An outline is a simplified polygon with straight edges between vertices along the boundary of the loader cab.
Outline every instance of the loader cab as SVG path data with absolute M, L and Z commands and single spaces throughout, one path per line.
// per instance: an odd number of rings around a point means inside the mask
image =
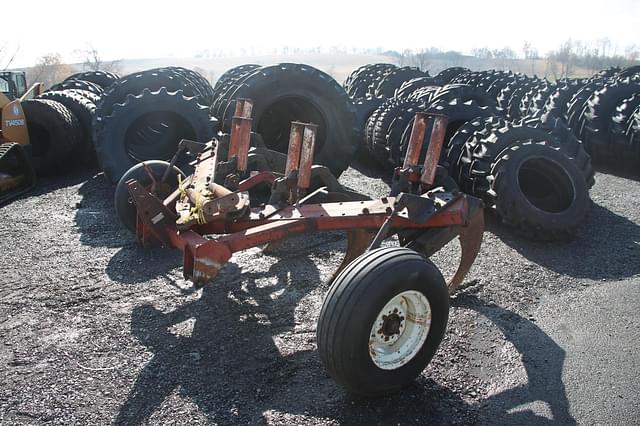
M 24 72 L 9 71 L 0 72 L 0 92 L 4 93 L 11 101 L 20 97 L 27 91 L 26 78 Z

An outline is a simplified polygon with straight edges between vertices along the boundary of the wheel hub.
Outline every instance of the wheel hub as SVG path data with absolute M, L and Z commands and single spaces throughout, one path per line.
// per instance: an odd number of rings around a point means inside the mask
M 403 312 L 398 310 L 398 308 L 394 308 L 393 312 L 389 313 L 389 315 L 383 315 L 382 318 L 383 323 L 381 328 L 376 332 L 381 335 L 385 341 L 395 338 L 401 333 L 404 328 L 404 316 Z
M 369 351 L 371 358 L 375 365 L 382 369 L 389 370 L 396 369 L 407 363 L 417 355 L 426 340 L 430 328 L 431 312 L 429 302 L 425 295 L 417 291 L 410 290 L 400 293 L 391 299 L 378 314 L 372 326 L 369 341 Z

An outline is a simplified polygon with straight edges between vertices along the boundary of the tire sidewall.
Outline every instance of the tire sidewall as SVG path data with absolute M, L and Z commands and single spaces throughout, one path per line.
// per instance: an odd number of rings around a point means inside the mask
M 256 131 L 264 113 L 274 102 L 288 97 L 304 99 L 316 108 L 323 117 L 325 124 L 324 142 L 317 148 L 313 163 L 328 166 L 334 174 L 338 175 L 347 168 L 359 145 L 355 108 L 342 88 L 328 75 L 311 67 L 292 64 L 283 64 L 277 66 L 261 68 L 243 77 L 244 82 L 226 99 L 253 98 L 253 129 Z M 228 101 L 219 115 L 224 118 L 224 128 L 228 130 L 235 107 L 235 101 Z
M 531 224 L 544 224 L 545 229 L 554 229 L 561 231 L 569 227 L 573 227 L 577 220 L 584 217 L 590 206 L 590 200 L 585 182 L 582 173 L 571 159 L 552 148 L 535 144 L 529 144 L 509 153 L 509 160 L 500 165 L 499 170 L 495 170 L 491 173 L 496 176 L 495 185 L 504 188 L 510 193 L 506 196 L 497 196 L 496 201 L 496 208 L 503 217 L 508 217 L 514 214 L 504 214 L 517 206 L 522 206 L 518 210 L 521 217 Z M 519 170 L 525 162 L 535 158 L 544 158 L 551 161 L 564 170 L 573 187 L 574 199 L 569 208 L 557 213 L 547 212 L 536 207 L 529 201 L 519 186 Z M 512 184 L 501 185 L 503 182 L 512 182 Z
M 353 337 L 348 341 L 346 350 L 350 355 L 350 362 L 357 367 L 351 370 L 350 383 L 344 384 L 353 389 L 354 382 L 359 390 L 366 389 L 365 393 L 378 394 L 399 389 L 419 375 L 434 355 L 445 333 L 449 310 L 449 297 L 446 285 L 438 269 L 430 262 L 411 250 L 394 248 L 390 250 L 403 250 L 415 256 L 401 262 L 401 268 L 386 268 L 384 264 L 372 268 L 368 266 L 366 273 L 375 275 L 376 279 L 371 286 L 367 296 L 357 301 L 357 307 L 343 325 L 347 328 L 344 333 Z M 410 361 L 396 369 L 390 370 L 381 369 L 373 362 L 368 349 L 370 331 L 381 310 L 393 297 L 407 290 L 419 291 L 428 299 L 431 311 L 431 322 L 427 337 L 422 347 Z M 398 270 L 413 270 L 408 280 L 404 280 Z M 333 285 L 340 285 L 339 281 L 346 278 L 349 274 L 346 269 L 336 280 Z M 379 252 L 391 249 L 378 249 L 363 256 L 374 256 Z M 435 286 L 434 283 L 443 283 Z
M 195 141 L 205 142 L 211 139 L 215 133 L 214 124 L 210 122 L 206 111 L 202 114 L 194 113 L 191 108 L 185 108 L 185 104 L 196 100 L 192 98 L 184 98 L 181 92 L 161 92 L 143 92 L 142 97 L 153 96 L 148 101 L 144 99 L 137 99 L 130 106 L 126 103 L 117 107 L 113 115 L 104 120 L 100 134 L 94 141 L 101 166 L 107 175 L 115 182 L 128 170 L 138 162 L 128 154 L 126 136 L 131 125 L 144 115 L 157 112 L 170 112 L 175 114 L 185 121 L 193 131 Z M 181 168 L 189 165 L 180 163 Z M 176 140 L 176 150 L 179 140 Z

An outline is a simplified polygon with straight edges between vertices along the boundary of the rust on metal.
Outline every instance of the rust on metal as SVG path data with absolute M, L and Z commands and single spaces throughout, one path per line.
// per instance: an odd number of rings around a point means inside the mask
M 137 181 L 130 183 L 130 191 L 135 199 L 139 214 L 139 237 L 144 238 L 154 237 L 165 244 L 182 250 L 184 254 L 184 275 L 200 285 L 215 277 L 221 267 L 230 257 L 232 253 L 302 233 L 337 230 L 350 230 L 349 247 L 341 268 L 364 251 L 374 232 L 389 218 L 387 208 L 395 202 L 394 197 L 387 197 L 384 201 L 378 200 L 303 205 L 298 207 L 292 206 L 280 209 L 254 209 L 251 213 L 230 221 L 223 217 L 210 223 L 198 225 L 186 231 L 178 231 L 175 222 L 171 222 L 170 210 L 143 188 L 134 189 Z M 483 218 L 476 216 L 469 218 L 467 196 L 461 194 L 420 224 L 408 219 L 408 213 L 401 211 L 391 217 L 390 229 L 445 227 L 452 225 L 473 225 L 468 233 L 463 236 L 464 255 L 462 264 L 451 285 L 458 285 L 477 253 L 478 239 L 473 236 L 483 233 L 475 224 Z M 219 235 L 206 239 L 200 235 Z M 362 209 L 367 209 L 369 214 L 363 215 Z M 158 207 L 160 212 L 167 215 L 157 216 Z
M 423 171 L 420 181 L 427 186 L 433 186 L 435 181 L 436 171 L 440 159 L 448 122 L 447 117 L 439 115 L 433 115 L 433 125 L 423 169 Z
M 251 213 L 236 219 L 230 223 L 218 221 L 200 225 L 193 228 L 202 234 L 218 234 L 239 232 L 262 223 L 294 220 L 316 222 L 319 230 L 335 230 L 356 228 L 371 229 L 376 230 L 381 227 L 389 215 L 387 203 L 383 203 L 379 200 L 349 202 L 312 204 L 299 206 L 289 206 L 278 209 L 268 206 L 262 209 L 252 209 Z M 408 218 L 408 213 L 405 209 L 393 215 L 391 228 L 418 228 L 437 227 L 463 224 L 467 219 L 463 199 L 467 195 L 459 195 L 456 199 L 421 223 L 416 223 Z M 388 197 L 388 201 L 392 204 L 396 200 L 392 197 Z M 367 215 L 362 212 L 363 208 L 369 211 Z
M 247 191 L 261 183 L 268 183 L 272 184 L 276 180 L 276 176 L 273 172 L 269 171 L 262 171 L 251 175 L 250 177 L 239 182 L 237 190 L 240 191 Z
M 482 206 L 473 212 L 465 225 L 461 229 L 459 237 L 461 252 L 461 256 L 459 265 L 454 275 L 447 284 L 448 285 L 449 293 L 453 293 L 462 282 L 473 264 L 479 252 L 482 243 L 484 231 L 484 214 Z
M 252 113 L 253 103 L 251 99 L 242 98 L 238 98 L 236 101 L 234 116 L 245 118 L 250 118 Z
M 451 292 L 461 283 L 478 253 L 483 235 L 482 201 L 461 193 L 432 191 L 424 192 L 424 186 L 432 185 L 441 151 L 447 124 L 446 117 L 417 114 L 414 124 L 404 168 L 398 170 L 408 183 L 391 196 L 372 200 L 355 198 L 342 194 L 345 199 L 326 197 L 332 189 L 320 188 L 305 197 L 300 198 L 310 187 L 317 125 L 293 122 L 291 126 L 290 141 L 284 176 L 268 171 L 253 171 L 248 178 L 241 180 L 247 174 L 237 174 L 232 189 L 214 182 L 217 159 L 217 146 L 211 146 L 198 155 L 194 173 L 182 182 L 182 186 L 162 201 L 136 181 L 126 183 L 137 210 L 137 236 L 145 246 L 160 243 L 183 251 L 184 276 L 200 286 L 214 278 L 235 252 L 272 243 L 297 234 L 341 230 L 348 231 L 348 244 L 344 259 L 336 271 L 334 277 L 371 245 L 377 234 L 382 239 L 392 234 L 404 232 L 406 240 L 425 252 L 435 252 L 458 235 L 462 249 L 461 263 L 448 285 Z M 230 138 L 230 158 L 235 158 L 236 169 L 246 171 L 251 123 L 251 100 L 238 100 Z M 272 184 L 271 198 L 267 204 L 251 208 L 248 190 L 266 182 Z M 434 122 L 422 171 L 418 164 L 430 119 Z M 423 186 L 411 185 L 420 181 Z
M 428 116 L 428 114 L 423 112 L 416 113 L 405 158 L 403 167 L 407 168 L 418 165 L 426 131 Z
M 291 122 L 291 128 L 289 142 L 285 172 L 285 176 L 289 177 L 293 171 L 299 170 L 300 154 L 302 146 L 302 141 L 304 129 L 304 123 L 296 122 Z
M 214 240 L 207 240 L 200 235 L 192 231 L 184 231 L 179 236 L 181 240 L 183 249 L 183 274 L 185 278 L 190 279 L 198 286 L 202 286 L 212 279 L 216 277 L 219 271 L 227 262 L 231 258 L 231 253 L 226 245 L 218 243 Z
M 236 159 L 236 170 L 242 173 L 246 171 L 247 169 L 248 154 L 250 143 L 252 119 L 239 116 L 233 116 L 232 121 L 230 139 L 227 160 L 230 161 L 234 158 Z
M 348 230 L 347 241 L 347 248 L 343 259 L 339 267 L 333 272 L 330 282 L 333 282 L 340 272 L 350 263 L 366 251 L 374 237 L 375 233 L 370 230 L 356 228 Z
M 247 171 L 248 156 L 251 134 L 252 118 L 237 117 L 232 118 L 232 132 L 234 128 L 239 133 L 236 141 L 237 145 L 235 153 L 236 159 L 236 169 L 239 173 L 243 173 Z
M 242 173 L 247 170 L 248 151 L 250 144 L 252 121 L 251 116 L 253 105 L 253 101 L 249 99 L 240 98 L 236 100 L 234 115 L 232 120 L 227 161 L 231 161 L 234 157 L 236 160 L 236 170 Z
M 304 129 L 302 145 L 302 149 L 300 155 L 298 182 L 297 187 L 305 190 L 309 188 L 311 179 L 311 171 L 314 155 L 315 142 L 317 130 L 317 125 L 311 124 L 305 124 Z
M 165 206 L 161 200 L 147 190 L 137 180 L 130 180 L 127 184 L 127 188 L 136 207 L 138 219 L 136 233 L 145 246 L 150 246 L 155 245 L 153 241 L 158 241 L 165 245 L 172 245 L 169 236 L 175 228 L 176 214 L 166 206 Z

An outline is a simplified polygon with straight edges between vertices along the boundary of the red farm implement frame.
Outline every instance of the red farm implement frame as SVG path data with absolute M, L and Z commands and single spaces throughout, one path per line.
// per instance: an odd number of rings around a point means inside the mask
M 213 140 L 205 145 L 183 140 L 176 155 L 161 174 L 145 165 L 124 176 L 119 185 L 120 193 L 126 187 L 130 208 L 136 216 L 135 233 L 144 246 L 162 245 L 182 250 L 184 275 L 200 287 L 212 280 L 235 252 L 275 242 L 294 235 L 339 230 L 348 231 L 348 245 L 344 259 L 334 275 L 318 323 L 318 348 L 325 366 L 336 381 L 357 393 L 373 395 L 396 390 L 415 378 L 429 362 L 443 337 L 448 315 L 448 295 L 460 284 L 470 268 L 480 248 L 484 226 L 482 203 L 477 199 L 453 190 L 446 190 L 439 186 L 437 170 L 447 123 L 447 117 L 417 113 L 403 166 L 396 169 L 390 196 L 374 199 L 345 190 L 325 167 L 312 165 L 317 126 L 307 123 L 292 122 L 288 151 L 283 170 L 274 171 L 270 166 L 280 154 L 251 147 L 251 100 L 237 100 L 228 144 Z M 428 257 L 459 236 L 462 254 L 457 271 L 447 284 Z M 194 174 L 181 179 L 177 189 L 171 191 L 167 182 L 179 153 L 186 150 L 196 154 Z M 382 241 L 396 234 L 400 248 L 380 248 Z M 255 196 L 266 187 L 269 198 L 258 202 Z M 420 164 L 421 153 L 426 152 L 424 161 Z

